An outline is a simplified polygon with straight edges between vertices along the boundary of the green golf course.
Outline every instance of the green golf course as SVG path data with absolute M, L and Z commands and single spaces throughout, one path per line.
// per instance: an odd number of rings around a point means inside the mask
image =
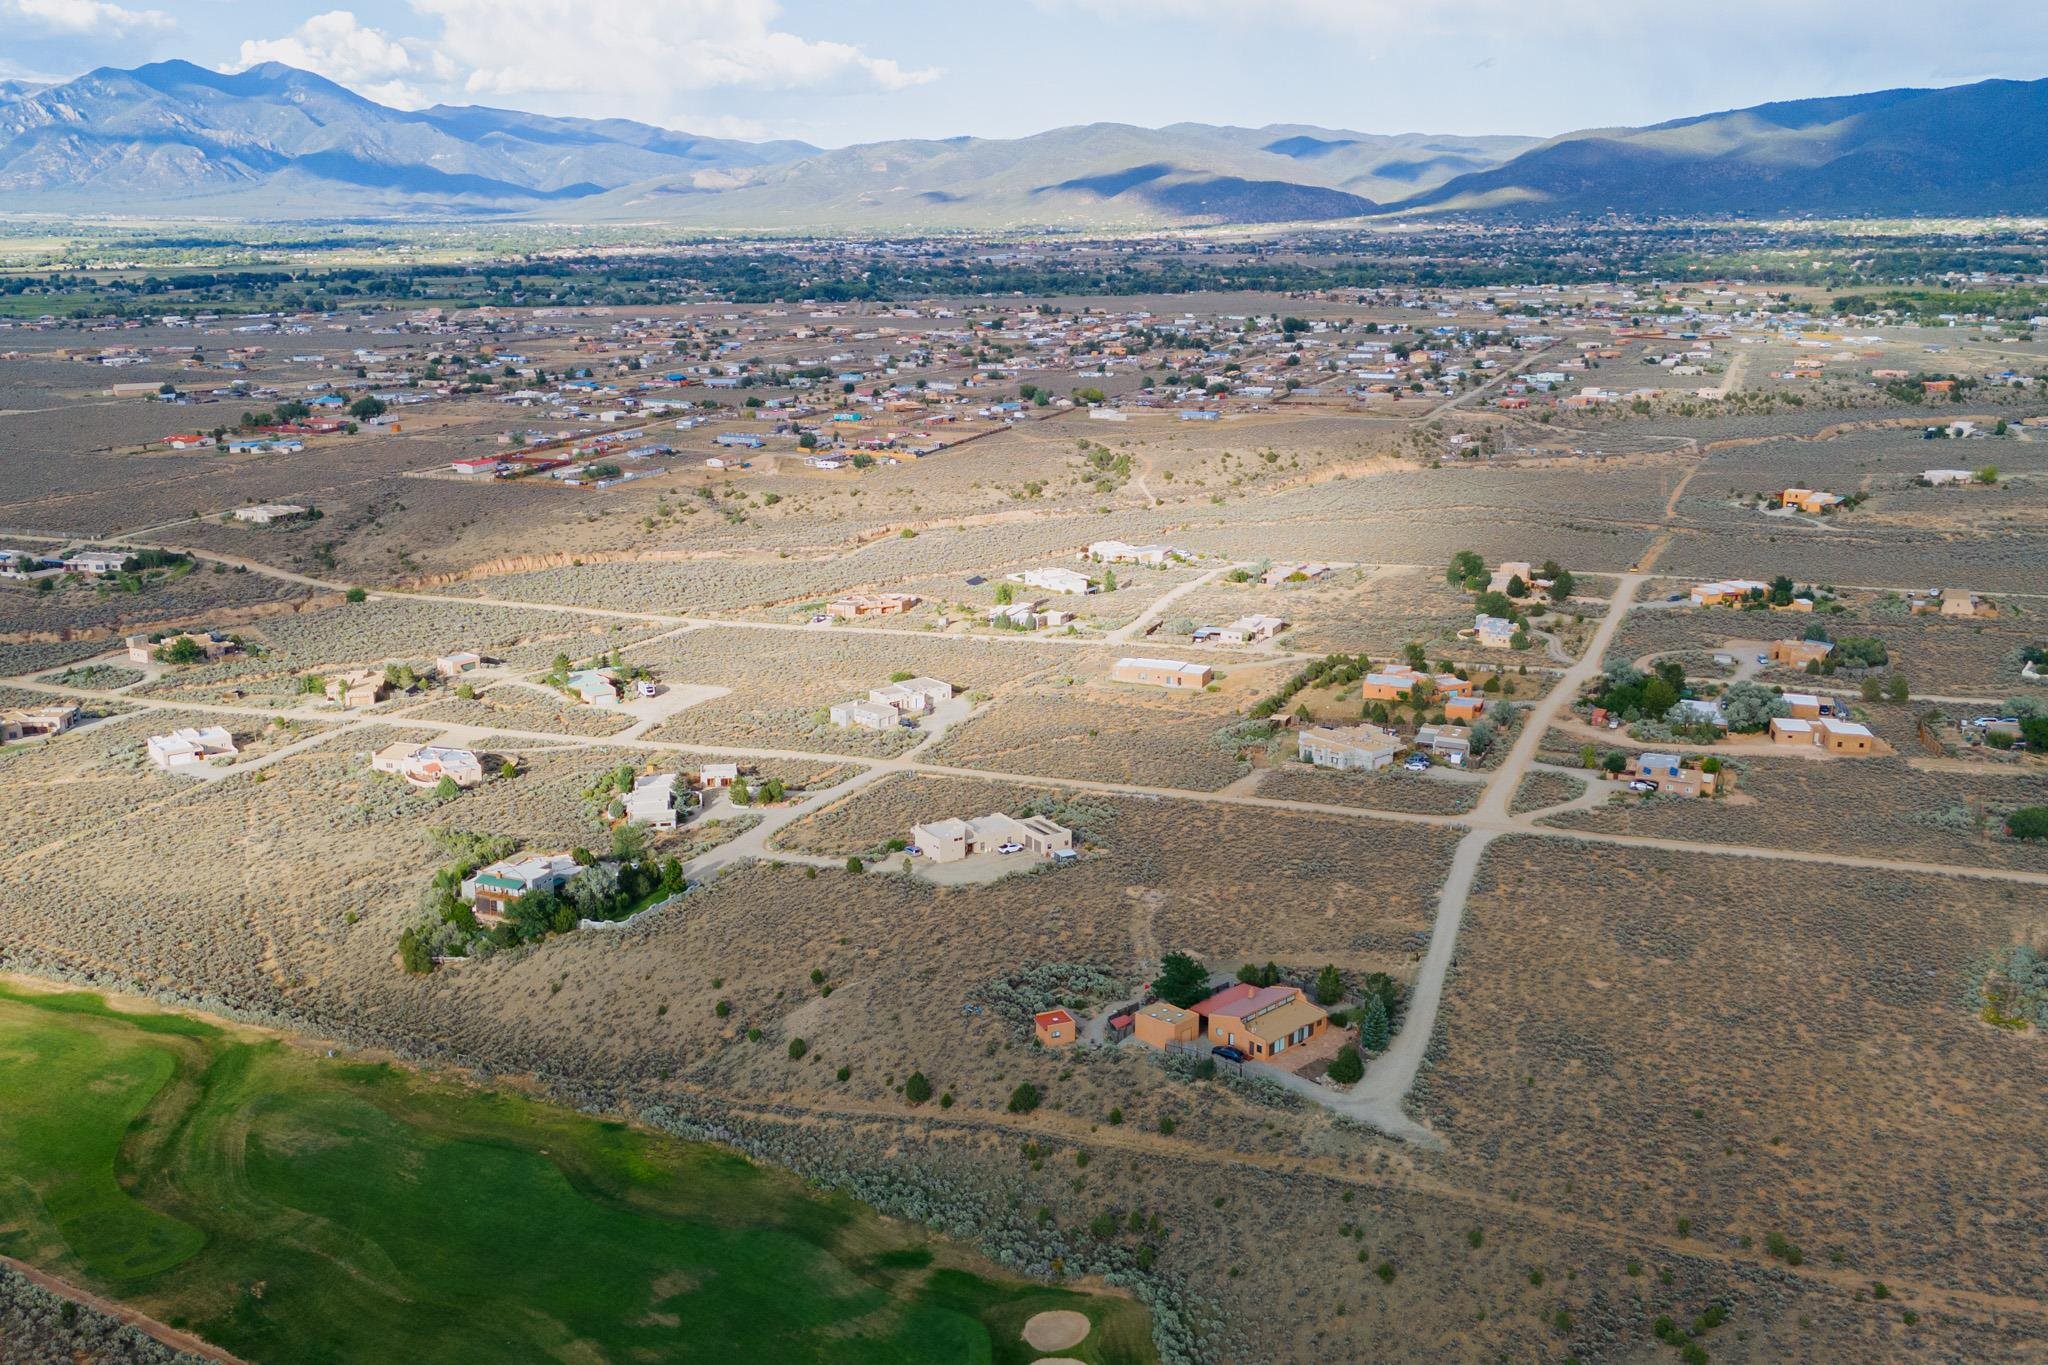
M 1078 1310 L 1093 1324 L 1084 1342 L 1058 1354 L 1104 1365 L 1154 1360 L 1145 1309 L 1126 1299 L 1068 1291 L 1010 1277 L 962 1249 L 724 1150 L 382 1065 L 349 1064 L 179 1014 L 115 1012 L 97 996 L 0 990 L 0 1251 L 137 1308 L 261 1365 L 407 1360 L 427 1365 L 528 1361 L 1029 1362 L 1039 1356 L 1019 1339 L 1023 1322 L 1043 1310 Z

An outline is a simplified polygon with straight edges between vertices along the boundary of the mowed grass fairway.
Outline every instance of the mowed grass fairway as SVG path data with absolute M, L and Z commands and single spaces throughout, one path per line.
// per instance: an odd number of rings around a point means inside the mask
M 693 1144 L 502 1093 L 472 1090 L 382 1065 L 345 1065 L 179 1015 L 115 1013 L 97 997 L 0 991 L 0 1250 L 136 1306 L 256 1362 L 640 1362 L 644 1361 L 1025 1362 L 1037 1357 L 1018 1335 L 1030 1314 L 1062 1307 L 1087 1313 L 1095 1328 L 1069 1355 L 1103 1365 L 1154 1359 L 1142 1306 L 1006 1278 L 953 1247 L 711 1145 Z

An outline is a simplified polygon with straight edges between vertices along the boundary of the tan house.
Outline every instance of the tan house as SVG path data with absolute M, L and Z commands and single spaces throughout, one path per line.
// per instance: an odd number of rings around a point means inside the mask
M 454 679 L 478 671 L 484 666 L 483 656 L 474 652 L 463 651 L 437 657 L 435 667 L 437 675 L 444 679 Z
M 17 709 L 0 712 L 0 742 L 13 742 L 25 739 L 47 737 L 63 733 L 74 724 L 81 708 L 76 705 L 66 704 L 33 708 Z
M 1755 594 L 1768 593 L 1770 584 L 1755 580 L 1732 579 L 1696 585 L 1691 591 L 1690 600 L 1693 606 L 1738 606 Z
M 1631 772 L 1633 780 L 1655 783 L 1660 794 L 1687 797 L 1713 796 L 1720 790 L 1725 769 L 1709 773 L 1702 766 L 1702 759 L 1682 759 L 1676 754 L 1646 752 L 1636 756 Z
M 1815 741 L 1825 752 L 1848 755 L 1869 755 L 1875 752 L 1876 741 L 1873 732 L 1861 724 L 1837 719 L 1825 718 L 1814 722 Z
M 1270 640 L 1286 628 L 1286 622 L 1281 618 L 1268 615 L 1249 615 L 1238 619 L 1227 625 L 1214 630 L 1210 637 L 1219 643 L 1237 645 Z
M 872 594 L 848 594 L 832 600 L 826 605 L 826 615 L 833 619 L 851 620 L 872 616 L 883 616 L 905 613 L 920 603 L 921 599 L 913 594 L 892 592 Z
M 467 789 L 482 785 L 484 774 L 481 761 L 473 751 L 449 747 L 398 742 L 377 751 L 371 757 L 372 770 L 399 776 L 413 785 L 425 788 L 436 787 L 445 776 L 460 788 Z
M 1808 663 L 1823 660 L 1832 652 L 1833 646 L 1830 642 L 1802 640 L 1779 640 L 1771 643 L 1767 652 L 1770 659 L 1775 663 L 1796 668 L 1804 668 Z
M 1455 764 L 1462 764 L 1471 753 L 1471 731 L 1469 727 L 1449 724 L 1426 724 L 1418 728 L 1416 736 L 1416 747 L 1445 758 Z
M 1299 754 L 1303 760 L 1317 766 L 1343 771 L 1374 771 L 1389 767 L 1401 748 L 1401 741 L 1393 734 L 1377 726 L 1367 724 L 1349 727 L 1312 727 L 1299 732 L 1297 741 Z
M 1163 1051 L 1171 1045 L 1192 1043 L 1198 1035 L 1201 1021 L 1198 1015 L 1162 1000 L 1146 1006 L 1132 1015 L 1132 1034 L 1140 1042 Z
M 1996 615 L 1995 610 L 1975 594 L 1961 589 L 1942 589 L 1935 593 L 1915 595 L 1908 600 L 1912 614 L 1937 614 L 1943 617 L 1964 619 Z
M 180 641 L 190 641 L 198 648 L 205 661 L 213 662 L 236 650 L 234 641 L 209 633 L 186 632 L 179 634 L 166 635 L 154 641 L 146 634 L 129 635 L 124 641 L 128 658 L 133 662 L 146 664 L 155 661 L 158 651 L 172 647 Z
M 1772 718 L 1769 725 L 1769 736 L 1773 743 L 1790 746 L 1810 746 L 1815 743 L 1813 723 L 1807 719 L 1787 716 Z
M 1211 1045 L 1234 1047 L 1256 1060 L 1270 1059 L 1309 1040 L 1328 1026 L 1328 1014 L 1309 1000 L 1300 988 L 1284 985 L 1261 987 L 1238 983 L 1197 1004 L 1193 1010 L 1204 1019 Z
M 368 669 L 344 673 L 328 679 L 325 684 L 325 694 L 328 700 L 350 709 L 373 706 L 380 702 L 389 694 L 390 686 L 382 669 Z
M 1844 499 L 1840 496 L 1818 490 L 1799 488 L 1789 488 L 1782 491 L 1780 499 L 1783 506 L 1812 515 L 1818 515 L 1842 503 Z
M 1441 699 L 1474 691 L 1474 684 L 1451 673 L 1425 674 L 1405 664 L 1391 664 L 1384 668 L 1367 674 L 1360 684 L 1360 698 L 1366 702 L 1399 700 L 1413 692 L 1418 683 L 1427 683 L 1431 694 Z
M 998 812 L 974 819 L 945 819 L 915 825 L 910 832 L 913 847 L 923 856 L 941 864 L 955 862 L 980 853 L 1026 853 L 1035 858 L 1050 858 L 1073 851 L 1073 832 L 1041 816 L 1020 819 Z
M 1205 665 L 1170 659 L 1126 657 L 1117 661 L 1110 675 L 1115 682 L 1183 690 L 1203 688 L 1213 680 L 1213 670 Z

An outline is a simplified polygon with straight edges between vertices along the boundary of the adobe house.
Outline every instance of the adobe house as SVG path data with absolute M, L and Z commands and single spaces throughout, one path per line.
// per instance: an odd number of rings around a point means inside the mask
M 1114 681 L 1131 684 L 1163 687 L 1171 689 L 1200 689 L 1213 680 L 1213 671 L 1206 665 L 1166 659 L 1127 657 L 1117 661 L 1110 674 Z
M 1700 760 L 1683 760 L 1676 754 L 1645 752 L 1636 757 L 1631 773 L 1632 778 L 1656 783 L 1660 794 L 1687 797 L 1713 796 L 1721 789 L 1725 770 L 1707 772 L 1702 768 Z
M 1053 1048 L 1072 1046 L 1078 1039 L 1078 1029 L 1073 1015 L 1063 1007 L 1035 1013 L 1033 1021 L 1035 1038 L 1042 1046 Z
M 1328 1025 L 1328 1014 L 1309 1000 L 1300 988 L 1284 985 L 1261 987 L 1238 982 L 1192 1007 L 1204 1019 L 1211 1046 L 1233 1046 L 1253 1059 L 1268 1060 L 1311 1039 Z
M 1768 650 L 1768 656 L 1774 663 L 1802 669 L 1809 663 L 1825 659 L 1832 651 L 1834 645 L 1825 641 L 1802 640 L 1781 640 L 1772 642 Z
M 1140 1042 L 1163 1051 L 1171 1045 L 1192 1043 L 1198 1035 L 1201 1022 L 1200 1016 L 1189 1010 L 1182 1009 L 1162 1000 L 1154 1002 L 1135 1012 L 1131 1019 L 1132 1034 Z

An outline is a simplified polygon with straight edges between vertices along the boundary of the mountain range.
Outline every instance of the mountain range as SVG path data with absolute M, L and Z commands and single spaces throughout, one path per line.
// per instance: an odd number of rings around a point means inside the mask
M 905 140 L 825 150 L 796 141 L 753 142 L 693 136 L 627 120 L 561 118 L 483 107 L 388 108 L 313 73 L 270 62 L 230 75 L 173 60 L 129 69 L 102 68 L 54 86 L 0 81 L 0 201 L 18 211 L 222 216 L 274 220 L 484 217 L 573 222 L 657 222 L 682 229 L 878 232 L 1068 228 L 1088 230 L 1346 220 L 1392 214 L 1965 215 L 2038 210 L 2048 186 L 2048 82 L 2001 81 L 1769 104 L 1638 128 L 1591 129 L 1552 137 L 1373 134 L 1289 124 L 1254 129 L 1186 123 L 1152 129 L 1110 123 L 1068 127 L 1016 139 Z

